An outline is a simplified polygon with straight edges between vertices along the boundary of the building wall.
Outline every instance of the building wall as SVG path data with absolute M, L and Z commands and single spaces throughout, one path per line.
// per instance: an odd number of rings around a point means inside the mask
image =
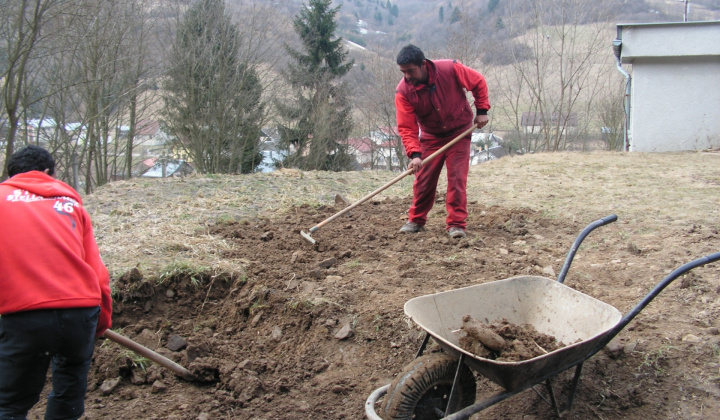
M 630 150 L 652 152 L 691 150 L 701 150 L 720 146 L 720 57 L 711 57 L 657 58 L 636 60 L 633 66 L 633 80 L 631 96 L 631 119 L 630 128 L 632 135 Z
M 624 64 L 632 64 L 632 82 L 629 133 L 630 150 L 648 152 L 695 150 L 720 147 L 720 21 L 650 24 L 618 24 L 618 35 L 622 41 L 621 59 Z

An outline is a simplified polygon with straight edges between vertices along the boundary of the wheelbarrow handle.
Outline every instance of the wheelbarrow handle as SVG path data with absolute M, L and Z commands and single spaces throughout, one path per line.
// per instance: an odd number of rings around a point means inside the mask
M 572 245 L 557 280 L 559 283 L 563 283 L 576 253 L 584 239 L 590 232 L 599 227 L 617 221 L 617 215 L 613 214 L 595 221 L 588 225 L 578 236 Z
M 662 280 L 631 310 L 620 320 L 618 324 L 609 331 L 603 341 L 599 343 L 599 347 L 602 348 L 623 329 L 661 292 L 671 283 L 676 279 L 695 268 L 720 260 L 720 251 L 697 259 L 687 263 L 674 270 Z

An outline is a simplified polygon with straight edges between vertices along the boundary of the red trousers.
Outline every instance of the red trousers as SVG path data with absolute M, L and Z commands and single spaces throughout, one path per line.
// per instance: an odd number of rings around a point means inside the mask
M 427 215 L 433 206 L 435 199 L 438 180 L 444 164 L 446 166 L 448 183 L 446 198 L 446 208 L 448 215 L 446 219 L 446 229 L 454 227 L 466 228 L 467 208 L 467 198 L 466 191 L 470 152 L 470 136 L 461 140 L 426 164 L 416 173 L 413 188 L 413 203 L 409 210 L 409 221 L 424 226 L 427 220 Z M 421 142 L 422 160 L 445 145 L 450 139 L 442 139 L 429 142 Z

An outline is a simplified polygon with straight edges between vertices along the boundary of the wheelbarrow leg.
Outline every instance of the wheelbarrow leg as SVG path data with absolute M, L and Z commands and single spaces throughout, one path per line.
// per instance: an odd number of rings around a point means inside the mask
M 545 383 L 549 396 L 550 400 L 550 404 L 551 406 L 554 410 L 557 416 L 558 417 L 562 417 L 557 403 L 556 400 L 553 389 L 550 378 L 549 380 L 548 378 Z
M 431 336 L 429 333 L 426 333 L 422 343 L 415 357 L 416 358 L 420 358 L 418 357 L 422 356 Z
M 448 408 L 453 406 L 453 402 L 458 398 L 457 393 L 457 386 L 459 382 L 460 373 L 462 365 L 465 363 L 465 359 L 466 355 L 463 353 L 461 353 L 459 359 L 453 383 L 446 407 L 445 408 L 445 412 L 441 414 L 445 417 L 448 413 Z
M 579 363 L 576 367 L 575 373 L 571 384 L 568 397 L 567 406 L 561 411 L 554 394 L 554 392 L 551 381 L 551 378 L 546 379 L 545 383 L 546 389 L 549 395 L 549 401 L 539 392 L 534 387 L 531 387 L 542 399 L 552 407 L 558 417 L 562 417 L 562 415 L 571 408 L 578 385 L 582 370 L 583 363 Z
M 575 393 L 577 389 L 582 370 L 583 362 L 577 365 L 574 377 L 571 386 L 566 410 L 569 410 L 573 404 Z

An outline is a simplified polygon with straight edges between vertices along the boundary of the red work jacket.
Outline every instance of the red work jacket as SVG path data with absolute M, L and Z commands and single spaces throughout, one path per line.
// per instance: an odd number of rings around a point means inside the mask
M 18 174 L 0 184 L 0 315 L 17 312 L 41 309 L 77 308 L 100 306 L 101 310 L 97 328 L 98 335 L 111 327 L 112 302 L 109 284 L 109 274 L 101 259 L 93 233 L 90 217 L 82 205 L 81 197 L 72 187 L 37 170 Z
M 448 141 L 469 128 L 473 121 L 473 114 L 465 94 L 465 90 L 472 92 L 475 106 L 479 113 L 486 113 L 490 108 L 487 85 L 483 76 L 478 72 L 452 60 L 426 60 L 429 78 L 428 83 L 415 86 L 406 82 L 404 77 L 397 86 L 395 99 L 398 128 L 408 158 L 412 153 L 421 151 L 420 142 Z

